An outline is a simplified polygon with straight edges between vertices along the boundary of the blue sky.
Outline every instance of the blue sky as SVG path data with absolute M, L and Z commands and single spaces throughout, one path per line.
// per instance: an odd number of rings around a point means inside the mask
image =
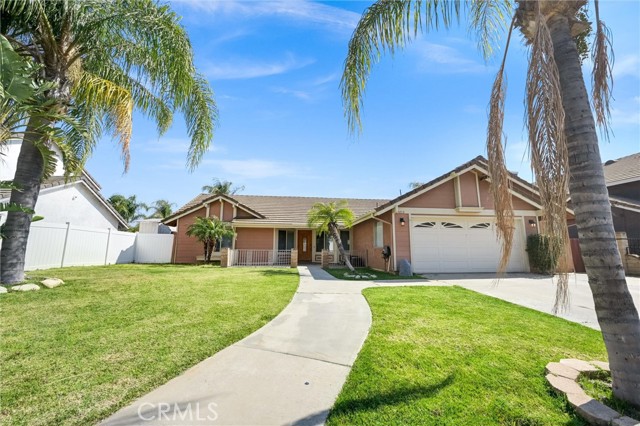
M 180 206 L 200 192 L 201 187 L 216 177 L 246 186 L 245 194 L 381 198 L 392 198 L 408 190 L 409 181 L 429 181 L 477 155 L 485 155 L 486 107 L 500 57 L 485 64 L 464 27 L 421 36 L 395 57 L 385 56 L 372 72 L 365 99 L 362 134 L 356 138 L 349 135 L 338 88 L 349 37 L 360 15 L 372 2 L 250 1 L 185 1 L 172 3 L 191 37 L 198 69 L 207 76 L 216 95 L 221 117 L 212 147 L 197 170 L 190 172 L 185 168 L 188 139 L 181 115 L 176 115 L 173 127 L 160 138 L 153 124 L 136 113 L 131 148 L 131 166 L 124 175 L 118 147 L 108 138 L 103 139 L 86 166 L 102 186 L 106 197 L 118 192 L 148 202 L 163 198 Z M 601 15 L 612 31 L 615 55 L 612 124 L 614 135 L 609 142 L 600 142 L 603 161 L 640 151 L 640 1 L 601 1 Z M 505 116 L 508 167 L 527 180 L 532 180 L 526 150 L 523 107 L 527 52 L 518 34 L 507 58 L 508 91 Z M 585 63 L 584 70 L 590 76 L 590 63 Z

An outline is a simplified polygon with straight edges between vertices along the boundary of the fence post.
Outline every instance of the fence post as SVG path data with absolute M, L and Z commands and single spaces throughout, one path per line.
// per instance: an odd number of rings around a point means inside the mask
M 108 260 L 108 256 L 110 245 L 111 234 L 112 228 L 108 228 L 108 233 L 106 245 L 105 256 L 104 261 L 104 265 L 107 265 Z
M 616 240 L 618 248 L 621 258 L 624 270 L 627 274 L 629 269 L 627 263 L 627 253 L 629 252 L 629 248 L 627 236 L 626 232 L 616 232 Z
M 291 249 L 291 254 L 290 267 L 293 268 L 297 268 L 298 264 L 298 253 L 297 249 Z
M 68 235 L 69 237 L 71 223 L 70 222 L 66 222 L 67 227 L 64 241 L 62 254 L 61 259 L 61 267 L 64 267 L 64 263 L 66 254 L 68 239 Z
M 222 248 L 220 252 L 220 267 L 222 268 L 226 268 L 229 266 L 230 250 L 229 248 Z
M 321 267 L 323 268 L 327 268 L 329 265 L 329 252 L 325 249 L 324 248 L 321 252 Z

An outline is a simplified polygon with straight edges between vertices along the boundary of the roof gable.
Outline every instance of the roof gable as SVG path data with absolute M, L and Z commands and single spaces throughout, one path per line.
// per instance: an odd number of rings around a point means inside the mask
M 379 214 L 391 209 L 396 206 L 410 206 L 412 200 L 430 191 L 434 190 L 438 187 L 467 172 L 473 170 L 477 171 L 483 175 L 483 180 L 489 179 L 488 174 L 488 161 L 482 156 L 478 156 L 473 159 L 438 177 L 392 200 L 376 209 L 376 213 Z M 539 199 L 539 195 L 536 187 L 513 173 L 509 172 L 511 182 L 515 184 L 511 188 L 517 197 L 523 199 L 528 203 L 535 207 L 540 207 Z M 441 207 L 452 207 L 447 205 Z

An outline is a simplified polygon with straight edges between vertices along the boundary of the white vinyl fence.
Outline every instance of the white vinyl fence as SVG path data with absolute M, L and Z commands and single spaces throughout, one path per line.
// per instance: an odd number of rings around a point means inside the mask
M 65 224 L 42 222 L 32 223 L 26 253 L 25 270 L 43 269 L 47 268 L 71 266 L 105 265 L 119 263 L 169 263 L 171 258 L 174 235 L 166 234 L 145 234 L 115 231 L 111 229 L 102 229 L 74 226 L 70 223 Z

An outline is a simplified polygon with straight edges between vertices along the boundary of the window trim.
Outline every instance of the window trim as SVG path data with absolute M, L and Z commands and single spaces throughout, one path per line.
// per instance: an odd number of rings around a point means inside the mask
M 373 244 L 375 248 L 382 247 L 384 246 L 384 232 L 383 223 L 379 221 L 374 222 L 373 235 Z

